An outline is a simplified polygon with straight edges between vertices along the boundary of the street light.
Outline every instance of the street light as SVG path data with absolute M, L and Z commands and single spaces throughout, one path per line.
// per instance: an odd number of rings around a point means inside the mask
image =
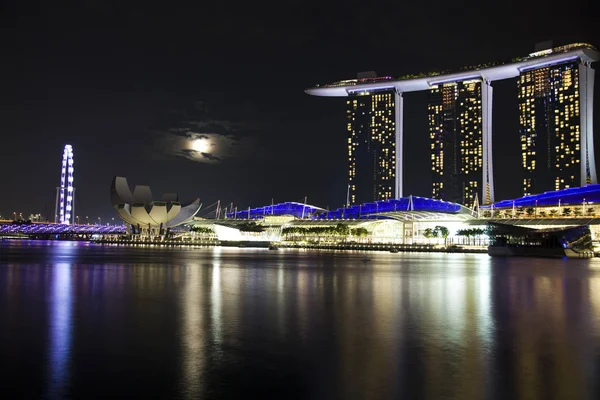
M 102 224 L 101 217 L 98 217 L 99 223 L 100 226 Z
M 89 219 L 88 218 L 90 217 L 86 216 L 85 219 L 86 217 L 86 224 L 89 225 Z
M 76 216 L 77 221 L 77 225 L 79 225 L 80 221 L 79 220 L 79 216 Z

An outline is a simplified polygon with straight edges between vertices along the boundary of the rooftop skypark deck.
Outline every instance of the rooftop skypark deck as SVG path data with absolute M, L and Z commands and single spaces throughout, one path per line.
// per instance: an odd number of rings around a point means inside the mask
M 594 46 L 584 43 L 576 43 L 532 53 L 525 57 L 516 58 L 505 62 L 493 62 L 471 66 L 462 67 L 459 71 L 436 71 L 425 73 L 409 74 L 398 77 L 387 76 L 375 78 L 366 78 L 345 80 L 329 84 L 317 85 L 306 90 L 307 94 L 318 96 L 335 97 L 342 97 L 363 92 L 373 92 L 385 90 L 395 90 L 399 92 L 407 92 L 425 90 L 438 84 L 476 79 L 482 79 L 488 81 L 501 80 L 516 77 L 522 72 L 547 66 L 559 64 L 579 59 L 586 63 L 594 62 L 600 60 L 600 54 Z

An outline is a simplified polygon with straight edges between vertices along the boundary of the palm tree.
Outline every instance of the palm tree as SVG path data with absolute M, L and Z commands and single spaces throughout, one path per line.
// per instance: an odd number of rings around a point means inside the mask
M 437 236 L 432 228 L 425 228 L 423 232 L 423 236 L 427 239 L 431 239 Z
M 435 226 L 434 231 L 436 237 L 440 237 L 444 238 L 444 244 L 445 246 L 447 242 L 447 238 L 449 235 L 449 231 L 447 227 L 443 226 Z
M 468 229 L 461 229 L 457 231 L 455 235 L 461 237 L 461 244 L 465 244 L 466 237 L 468 239 L 469 234 Z

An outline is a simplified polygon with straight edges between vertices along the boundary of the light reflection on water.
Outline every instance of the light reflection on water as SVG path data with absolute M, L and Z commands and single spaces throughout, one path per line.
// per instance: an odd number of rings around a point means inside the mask
M 67 394 L 70 377 L 70 365 L 72 318 L 72 284 L 71 279 L 72 265 L 67 262 L 58 262 L 51 267 L 48 285 L 50 290 L 48 315 L 49 333 L 48 358 L 47 365 L 49 378 L 48 383 L 48 394 L 54 398 L 62 398 Z M 69 259 L 76 251 L 76 243 L 61 242 L 51 248 L 52 258 L 56 260 Z
M 50 332 L 50 343 L 48 352 L 50 357 L 48 364 L 50 378 L 48 383 L 50 384 L 49 391 L 53 396 L 60 397 L 64 396 L 69 380 L 69 367 L 71 344 L 71 310 L 72 306 L 71 283 L 71 265 L 66 263 L 58 263 L 52 268 L 50 304 L 49 316 Z
M 183 359 L 183 381 L 182 388 L 185 398 L 195 399 L 201 395 L 205 360 L 206 334 L 204 324 L 204 303 L 202 295 L 203 290 L 202 281 L 202 270 L 198 264 L 193 264 L 185 268 L 185 275 L 181 307 L 183 311 L 183 333 L 181 334 Z
M 198 398 L 202 397 L 325 398 L 497 398 L 501 399 L 600 398 L 598 383 L 600 348 L 600 260 L 493 259 L 483 255 L 398 253 L 370 253 L 366 260 L 361 253 L 286 250 L 129 248 L 65 243 L 13 242 L 1 244 L 0 293 L 1 344 L 0 362 L 16 376 L 27 377 L 5 383 L 9 393 L 19 393 L 23 386 L 43 397 L 109 397 L 117 389 L 139 397 Z

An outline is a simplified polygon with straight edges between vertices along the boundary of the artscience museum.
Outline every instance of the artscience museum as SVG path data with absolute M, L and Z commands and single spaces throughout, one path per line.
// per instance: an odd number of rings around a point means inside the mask
M 111 187 L 111 200 L 113 207 L 127 226 L 129 233 L 153 237 L 167 235 L 170 229 L 185 223 L 191 221 L 200 209 L 201 205 L 199 198 L 184 204 L 180 203 L 177 193 L 164 193 L 160 200 L 154 200 L 149 186 L 137 185 L 132 192 L 125 177 L 114 176 Z

